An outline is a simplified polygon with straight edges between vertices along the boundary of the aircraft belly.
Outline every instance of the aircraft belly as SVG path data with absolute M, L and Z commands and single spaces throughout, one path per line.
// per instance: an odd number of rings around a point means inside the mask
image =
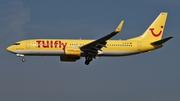
M 103 55 L 102 53 L 101 56 L 123 56 L 135 54 L 140 53 L 137 51 L 115 51 L 111 50 L 113 51 L 103 51 Z
M 62 55 L 64 54 L 64 50 L 14 50 L 13 52 L 15 53 L 27 55 L 59 55 L 57 56 Z
M 12 52 L 17 54 L 32 55 L 55 55 L 59 56 L 60 55 L 64 55 L 64 50 L 15 50 Z M 109 51 L 105 50 L 107 51 L 104 50 L 102 54 L 99 54 L 99 56 L 123 56 L 135 54 L 140 53 L 137 51 L 127 51 L 123 50 L 125 51 L 121 51 L 107 50 Z

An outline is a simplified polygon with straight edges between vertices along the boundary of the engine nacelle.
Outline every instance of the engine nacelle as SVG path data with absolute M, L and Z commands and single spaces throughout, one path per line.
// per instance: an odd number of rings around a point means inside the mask
M 78 48 L 67 48 L 63 51 L 65 51 L 65 55 L 80 56 L 81 54 L 81 50 Z
M 78 56 L 60 56 L 60 61 L 70 62 L 74 62 L 79 59 L 81 58 Z

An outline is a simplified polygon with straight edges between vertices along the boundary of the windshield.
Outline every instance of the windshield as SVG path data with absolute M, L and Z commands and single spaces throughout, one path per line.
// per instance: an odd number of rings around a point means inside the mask
M 15 43 L 12 45 L 20 45 L 20 43 Z

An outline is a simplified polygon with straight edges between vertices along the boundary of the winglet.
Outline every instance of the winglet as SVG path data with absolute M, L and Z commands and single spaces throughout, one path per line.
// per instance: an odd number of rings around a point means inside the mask
M 124 21 L 123 19 L 119 24 L 117 28 L 116 28 L 114 32 L 119 33 L 121 31 Z

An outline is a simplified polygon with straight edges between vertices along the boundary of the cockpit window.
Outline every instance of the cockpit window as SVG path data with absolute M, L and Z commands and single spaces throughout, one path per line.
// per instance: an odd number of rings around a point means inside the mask
M 20 45 L 20 43 L 15 43 L 12 45 Z

